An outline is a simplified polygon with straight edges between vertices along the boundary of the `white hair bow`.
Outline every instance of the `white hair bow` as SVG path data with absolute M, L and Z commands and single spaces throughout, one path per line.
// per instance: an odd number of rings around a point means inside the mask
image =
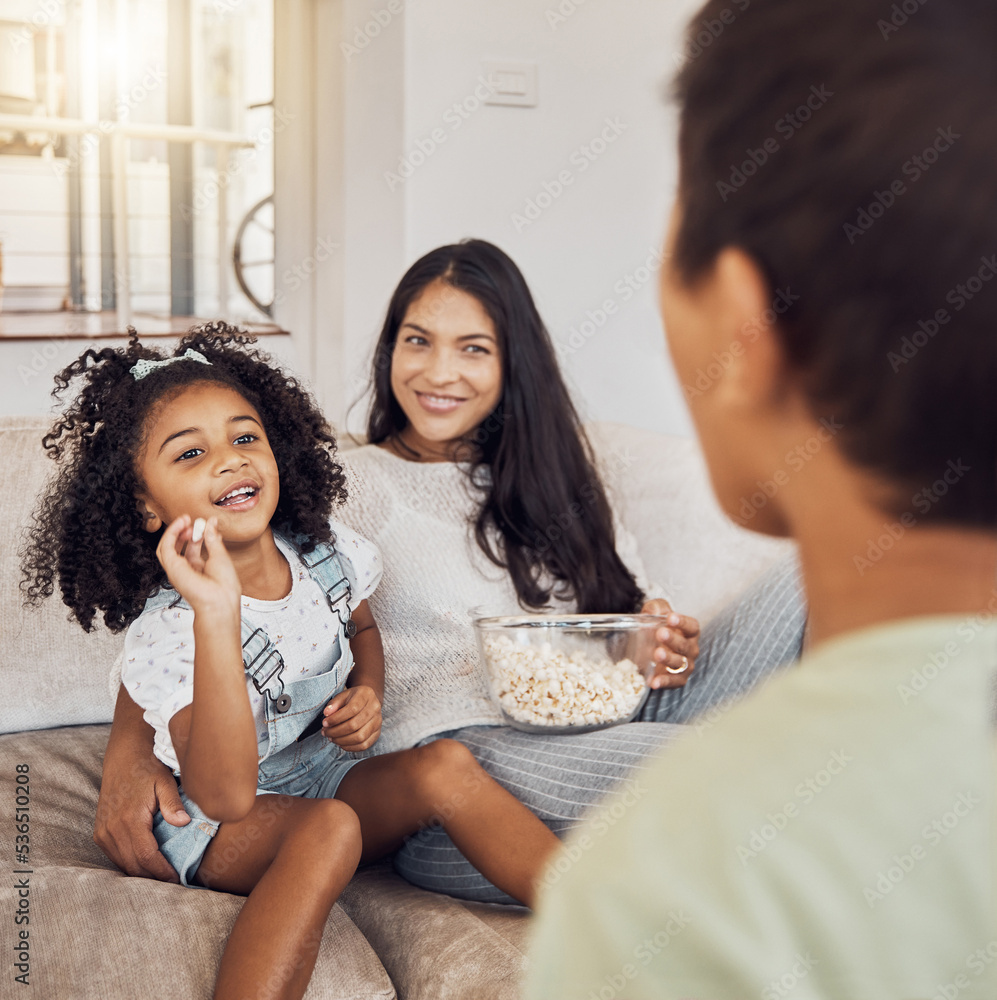
M 146 376 L 152 371 L 172 364 L 179 361 L 190 360 L 209 365 L 213 364 L 200 353 L 192 349 L 188 348 L 183 355 L 173 357 L 162 360 L 151 361 L 146 359 L 140 359 L 135 365 L 130 368 L 130 372 L 137 382 Z

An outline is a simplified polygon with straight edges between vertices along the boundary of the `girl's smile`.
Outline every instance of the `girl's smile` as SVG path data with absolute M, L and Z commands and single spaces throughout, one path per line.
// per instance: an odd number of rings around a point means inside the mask
M 251 480 L 247 480 L 237 484 L 226 492 L 222 497 L 214 502 L 216 506 L 224 507 L 230 510 L 249 510 L 256 506 L 259 500 L 260 490 L 259 484 Z
M 138 498 L 145 514 L 147 530 L 155 531 L 182 515 L 219 519 L 219 528 L 227 545 L 251 544 L 268 534 L 279 496 L 279 476 L 275 460 L 257 411 L 237 390 L 212 382 L 197 382 L 153 410 L 147 420 L 144 443 L 135 465 L 143 489 Z

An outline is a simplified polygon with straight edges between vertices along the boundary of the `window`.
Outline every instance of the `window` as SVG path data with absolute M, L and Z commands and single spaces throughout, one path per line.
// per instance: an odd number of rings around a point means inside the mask
M 273 112 L 273 0 L 0 0 L 0 237 L 3 291 L 0 336 L 46 336 L 62 332 L 119 333 L 131 322 L 145 335 L 186 329 L 195 317 L 221 317 L 271 331 L 268 312 L 273 298 L 273 137 L 282 125 Z

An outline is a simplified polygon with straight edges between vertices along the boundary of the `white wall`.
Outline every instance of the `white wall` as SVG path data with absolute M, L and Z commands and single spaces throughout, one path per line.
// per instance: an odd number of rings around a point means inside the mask
M 645 265 L 655 263 L 677 174 L 673 115 L 663 96 L 681 46 L 681 31 L 699 0 L 502 0 L 443 0 L 410 4 L 387 20 L 387 0 L 345 0 L 343 7 L 344 38 L 349 46 L 378 11 L 384 23 L 364 47 L 346 55 L 346 118 L 345 339 L 349 369 L 338 382 L 355 399 L 391 289 L 408 263 L 435 246 L 473 235 L 496 242 L 521 265 L 560 352 L 563 368 L 584 416 L 681 434 L 691 433 L 684 401 L 667 359 L 656 305 L 656 281 Z M 536 108 L 476 106 L 475 91 L 488 59 L 534 60 L 539 66 L 539 103 Z M 571 179 L 535 220 L 524 223 L 529 202 L 545 204 L 563 170 Z M 582 151 L 604 132 L 616 139 L 588 159 Z M 385 175 L 410 173 L 401 184 Z M 434 130 L 442 130 L 444 142 L 433 141 Z M 467 118 L 450 110 L 461 103 Z
M 77 338 L 55 336 L 28 340 L 15 340 L 0 344 L 0 413 L 14 415 L 53 415 L 58 411 L 51 397 L 54 375 L 90 348 L 98 350 L 104 347 L 124 348 L 126 341 L 122 338 Z M 304 370 L 303 360 L 292 338 L 285 336 L 265 336 L 258 339 L 260 348 L 272 354 L 280 363 L 294 371 Z M 163 350 L 174 347 L 175 339 L 158 337 L 145 340 L 147 345 Z
M 368 361 L 392 289 L 409 263 L 435 246 L 473 235 L 496 242 L 520 263 L 560 352 L 563 368 L 585 419 L 613 420 L 678 434 L 691 433 L 685 405 L 668 363 L 657 311 L 655 279 L 644 266 L 659 246 L 676 178 L 674 121 L 663 95 L 681 45 L 681 31 L 700 0 L 420 0 L 281 0 L 277 10 L 277 104 L 294 118 L 276 138 L 278 208 L 286 242 L 278 245 L 277 285 L 284 298 L 278 317 L 293 331 L 292 342 L 271 344 L 311 380 L 331 419 L 340 424 L 366 381 Z M 539 67 L 539 104 L 536 108 L 475 107 L 474 92 L 488 59 L 533 60 Z M 8 394 L 0 408 L 10 413 L 47 406 L 40 377 L 24 383 L 14 373 L 36 359 L 37 344 L 0 344 Z M 405 182 L 392 186 L 386 179 L 437 128 L 447 137 Z M 514 221 L 566 169 L 573 179 L 533 223 L 525 226 Z M 609 118 L 626 128 L 584 171 L 578 150 L 598 139 Z M 49 374 L 87 345 L 51 342 L 42 348 L 59 354 L 45 365 Z M 463 104 L 469 116 L 454 128 L 453 104 Z M 363 406 L 354 409 L 350 427 L 362 427 Z M 599 323 L 607 300 L 616 313 Z M 310 278 L 300 283 L 293 272 L 303 266 Z M 639 290 L 625 288 L 628 275 Z

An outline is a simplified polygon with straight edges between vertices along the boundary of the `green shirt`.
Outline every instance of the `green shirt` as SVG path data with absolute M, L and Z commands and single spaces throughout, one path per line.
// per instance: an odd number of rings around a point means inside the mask
M 997 996 L 997 910 L 995 904 L 997 741 L 992 723 L 997 633 L 986 615 L 917 618 L 866 629 L 829 640 L 725 713 L 714 713 L 591 813 L 550 868 L 538 911 L 527 996 L 531 1000 L 668 1000 L 776 1000 L 995 1000 Z

